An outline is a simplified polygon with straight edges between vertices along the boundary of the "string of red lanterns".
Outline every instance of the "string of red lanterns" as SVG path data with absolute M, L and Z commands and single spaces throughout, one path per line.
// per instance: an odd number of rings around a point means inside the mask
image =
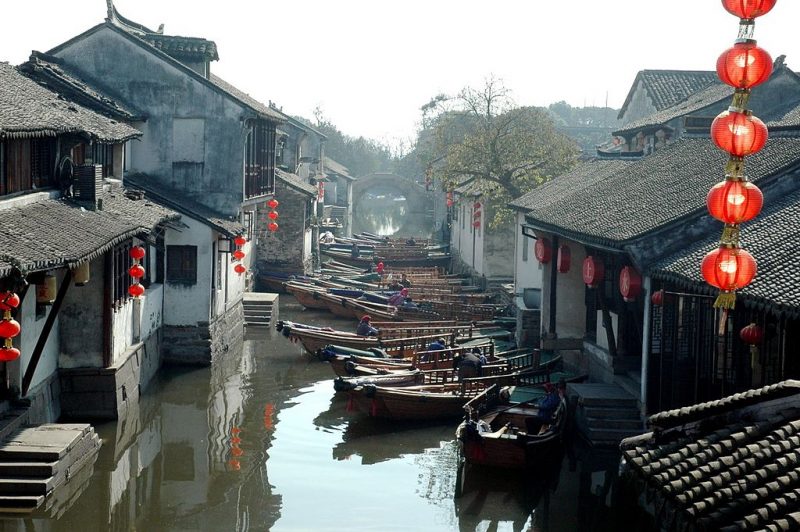
M 233 240 L 236 247 L 232 254 L 235 261 L 241 261 L 246 255 L 241 248 L 246 244 L 247 240 L 242 235 L 238 235 Z M 246 268 L 243 264 L 239 263 L 234 266 L 234 270 L 237 274 L 241 275 L 246 272 Z
M 481 212 L 482 206 L 481 202 L 477 201 L 473 203 L 473 220 L 472 224 L 474 228 L 480 228 L 481 224 L 482 210 Z
M 267 227 L 269 231 L 274 233 L 279 229 L 279 225 L 274 221 L 278 219 L 278 214 L 276 210 L 279 205 L 279 201 L 273 198 L 267 202 L 267 206 L 272 210 L 267 215 L 271 221 L 268 223 Z
M 721 291 L 713 306 L 727 310 L 734 308 L 736 291 L 750 284 L 757 271 L 755 258 L 739 246 L 740 224 L 755 218 L 763 206 L 763 195 L 757 186 L 748 181 L 744 171 L 744 157 L 757 153 L 764 147 L 768 137 L 768 127 L 747 108 L 752 88 L 766 81 L 771 75 L 773 66 L 772 57 L 753 40 L 754 19 L 767 13 L 773 8 L 777 0 L 722 0 L 723 8 L 740 19 L 739 34 L 734 46 L 723 52 L 718 59 L 716 67 L 720 80 L 735 89 L 731 106 L 716 117 L 711 126 L 711 137 L 716 146 L 730 155 L 725 170 L 725 180 L 712 187 L 707 196 L 707 206 L 710 214 L 725 224 L 719 247 L 706 255 L 701 264 L 701 272 L 706 282 Z
M 15 293 L 10 291 L 0 292 L 0 309 L 3 313 L 3 317 L 0 321 L 0 337 L 4 339 L 3 345 L 0 348 L 0 362 L 7 362 L 12 361 L 20 357 L 20 350 L 13 347 L 13 338 L 19 335 L 21 331 L 21 326 L 12 316 L 11 311 L 19 306 L 20 302 L 19 296 Z
M 144 288 L 140 283 L 140 279 L 144 276 L 146 272 L 143 266 L 141 266 L 140 261 L 145 257 L 146 252 L 143 246 L 132 246 L 129 252 L 129 256 L 133 259 L 133 264 L 128 271 L 133 283 L 129 286 L 128 291 L 129 295 L 135 298 L 142 296 L 145 292 Z

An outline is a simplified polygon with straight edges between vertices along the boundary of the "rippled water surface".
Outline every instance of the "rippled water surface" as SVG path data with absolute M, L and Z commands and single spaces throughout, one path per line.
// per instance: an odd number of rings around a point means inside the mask
M 301 353 L 300 348 L 273 331 L 247 338 L 241 352 L 231 352 L 209 369 L 165 369 L 123 421 L 97 426 L 104 443 L 93 469 L 84 471 L 32 516 L 3 518 L 1 530 L 18 531 L 161 530 L 254 531 L 436 531 L 601 530 L 607 515 L 604 504 L 616 466 L 616 457 L 597 454 L 573 457 L 552 465 L 552 478 L 535 478 L 470 470 L 463 498 L 454 499 L 456 452 L 453 423 L 420 426 L 377 422 L 348 412 L 344 399 L 335 395 L 329 366 Z M 302 310 L 290 296 L 282 295 L 281 318 L 348 329 L 356 324 L 324 314 Z

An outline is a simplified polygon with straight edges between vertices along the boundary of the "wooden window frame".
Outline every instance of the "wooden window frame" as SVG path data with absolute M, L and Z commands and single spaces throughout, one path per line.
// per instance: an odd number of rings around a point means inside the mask
M 166 282 L 172 284 L 194 285 L 197 284 L 198 265 L 198 250 L 197 246 L 185 245 L 168 245 L 166 251 L 167 266 L 166 267 Z M 175 260 L 180 260 L 180 266 L 176 266 Z

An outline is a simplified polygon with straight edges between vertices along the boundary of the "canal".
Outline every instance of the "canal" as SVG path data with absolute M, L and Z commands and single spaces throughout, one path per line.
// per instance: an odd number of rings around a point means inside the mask
M 301 348 L 272 331 L 247 338 L 241 352 L 231 352 L 211 368 L 185 369 L 165 368 L 137 405 L 122 421 L 96 426 L 104 443 L 94 467 L 70 479 L 69 487 L 31 516 L 2 518 L 2 531 L 140 531 L 200 531 L 435 531 L 610 530 L 611 484 L 616 474 L 618 459 L 613 453 L 570 449 L 561 462 L 549 465 L 547 479 L 480 471 L 467 472 L 464 496 L 454 500 L 456 449 L 453 423 L 423 426 L 375 422 L 347 411 L 346 402 L 333 391 L 333 374 L 327 365 L 301 353 Z M 355 325 L 325 313 L 302 310 L 291 296 L 281 296 L 281 318 L 347 329 Z

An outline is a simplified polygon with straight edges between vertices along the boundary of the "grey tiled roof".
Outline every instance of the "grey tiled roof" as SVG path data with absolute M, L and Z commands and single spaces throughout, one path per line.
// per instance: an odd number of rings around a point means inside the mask
M 639 81 L 641 80 L 652 103 L 658 112 L 676 104 L 695 92 L 719 80 L 715 71 L 655 70 L 642 70 L 637 75 L 630 91 L 620 111 L 618 118 L 622 118 L 632 98 Z
M 602 182 L 607 177 L 624 168 L 631 163 L 631 160 L 623 159 L 589 159 L 580 163 L 567 173 L 559 175 L 510 203 L 510 207 L 519 210 L 527 211 L 536 208 L 546 208 L 550 202 L 564 199 L 564 195 L 571 193 L 578 199 L 582 193 L 594 193 L 598 183 Z
M 800 104 L 786 112 L 783 116 L 767 122 L 767 125 L 770 130 L 787 129 L 795 129 L 800 128 Z
M 125 175 L 125 186 L 135 190 L 143 190 L 150 199 L 197 220 L 227 236 L 232 237 L 242 234 L 244 227 L 238 220 L 224 215 L 191 199 L 182 192 L 163 185 L 143 174 Z
M 209 80 L 212 84 L 266 117 L 279 122 L 285 122 L 287 118 L 284 114 L 262 103 L 214 74 L 211 74 Z
M 145 199 L 135 200 L 127 198 L 120 189 L 113 193 L 104 193 L 102 210 L 91 211 L 68 199 L 47 199 L 23 206 L 0 210 L 3 222 L 0 226 L 0 277 L 7 275 L 14 265 L 24 272 L 37 271 L 64 266 L 74 266 L 86 260 L 90 260 L 117 244 L 134 236 L 151 231 L 158 223 L 179 218 L 179 214 Z
M 325 171 L 327 172 L 334 173 L 340 176 L 349 180 L 355 180 L 356 178 L 350 175 L 348 168 L 334 160 L 328 157 L 324 157 L 324 163 Z
M 799 404 L 800 382 L 786 381 L 781 383 L 712 402 L 687 408 L 685 413 L 668 412 L 651 417 L 670 421 L 671 428 L 623 440 L 621 448 L 624 461 L 623 478 L 633 482 L 665 530 L 797 530 L 800 525 L 800 475 L 800 409 L 787 404 L 766 406 L 768 401 L 783 399 L 790 403 Z M 738 409 L 754 405 L 764 408 L 745 413 Z M 701 422 L 684 429 L 683 423 Z
M 316 196 L 317 192 L 317 188 L 309 183 L 304 182 L 303 179 L 295 174 L 278 169 L 276 169 L 276 177 L 290 187 L 299 192 L 312 196 Z
M 62 96 L 66 99 L 82 105 L 94 111 L 118 120 L 131 121 L 141 117 L 138 113 L 128 108 L 119 101 L 101 92 L 94 84 L 86 82 L 78 75 L 65 66 L 59 58 L 34 51 L 28 61 L 19 66 L 19 70 L 27 76 L 46 88 Z
M 83 134 L 90 139 L 107 143 L 116 143 L 141 136 L 141 132 L 125 124 L 98 114 L 78 104 L 66 101 L 55 93 L 43 87 L 20 73 L 17 68 L 6 63 L 0 63 L 0 138 L 27 138 L 49 136 L 70 133 Z
M 761 302 L 768 302 L 770 308 L 795 314 L 800 313 L 800 271 L 795 266 L 800 260 L 800 250 L 797 245 L 800 240 L 800 188 L 795 184 L 795 192 L 784 196 L 779 200 L 767 201 L 761 214 L 751 222 L 743 224 L 741 234 L 742 247 L 754 256 L 758 264 L 758 272 L 752 283 L 738 292 L 743 297 Z M 668 280 L 702 291 L 715 292 L 710 286 L 706 285 L 700 273 L 700 264 L 704 256 L 718 245 L 719 234 L 702 241 L 690 244 L 680 252 L 665 258 L 651 268 L 652 277 Z
M 534 226 L 601 244 L 616 245 L 639 238 L 649 233 L 705 212 L 705 200 L 708 190 L 722 179 L 727 154 L 716 148 L 709 138 L 683 138 L 651 155 L 629 163 L 616 170 L 606 174 L 589 171 L 580 174 L 571 181 L 561 182 L 557 178 L 537 188 L 526 197 L 526 203 L 531 209 L 525 217 Z M 770 139 L 762 151 L 747 159 L 747 172 L 750 179 L 757 183 L 763 178 L 796 166 L 800 160 L 800 138 L 784 138 Z
M 155 47 L 174 57 L 200 58 L 211 61 L 219 59 L 216 43 L 202 38 L 174 36 L 153 33 L 142 35 L 143 40 Z
M 676 118 L 688 115 L 724 100 L 730 100 L 733 94 L 733 89 L 729 86 L 722 83 L 714 83 L 692 94 L 684 100 L 674 105 L 628 124 L 611 134 L 616 135 L 621 135 L 650 127 L 662 125 Z

